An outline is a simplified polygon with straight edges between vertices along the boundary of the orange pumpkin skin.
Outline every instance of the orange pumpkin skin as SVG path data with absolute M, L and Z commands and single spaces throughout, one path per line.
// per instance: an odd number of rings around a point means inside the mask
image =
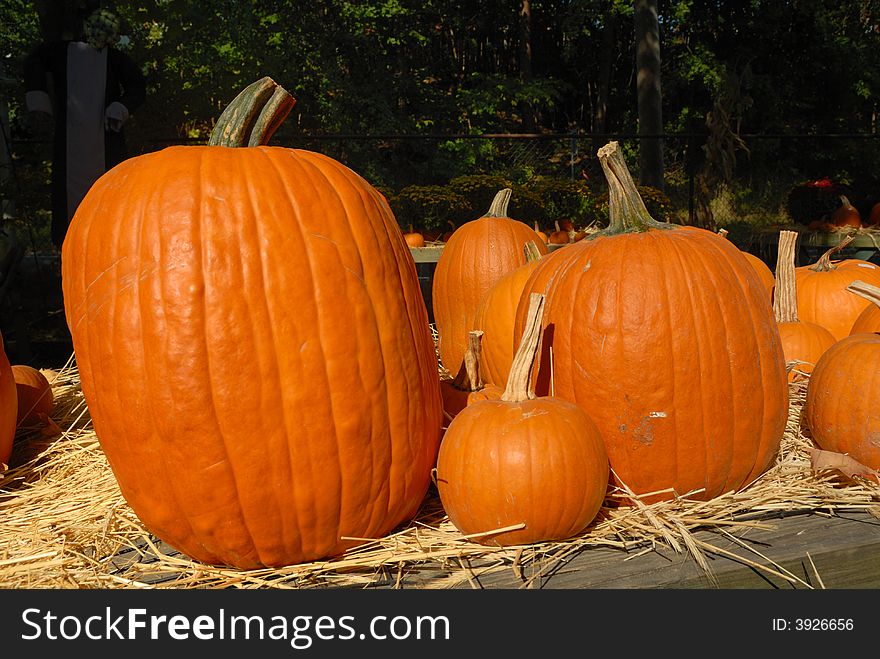
M 871 305 L 869 301 L 847 290 L 847 286 L 854 281 L 861 280 L 876 286 L 880 286 L 880 266 L 864 260 L 856 259 L 846 259 L 832 264 L 833 270 L 815 270 L 813 266 L 801 266 L 795 269 L 797 292 L 798 313 L 801 320 L 812 322 L 827 328 L 837 341 L 849 335 L 856 320 L 863 311 Z
M 804 379 L 806 374 L 811 373 L 817 361 L 826 350 L 836 343 L 834 336 L 825 328 L 814 323 L 801 321 L 777 323 L 779 331 L 786 363 L 793 361 L 797 362 L 789 372 L 788 378 L 789 382 L 800 381 Z
M 844 338 L 829 349 L 818 361 L 810 377 L 803 411 L 805 424 L 817 445 L 825 450 L 848 454 L 854 459 L 872 469 L 880 469 L 880 368 L 880 335 L 863 333 Z
M 17 389 L 13 371 L 4 347 L 2 335 L 0 335 L 0 472 L 3 472 L 3 465 L 8 465 L 12 452 L 14 438 L 16 431 L 18 410 Z
M 870 304 L 866 309 L 859 314 L 851 329 L 850 334 L 871 333 L 880 332 L 880 307 Z
M 174 146 L 128 160 L 97 180 L 75 215 L 62 249 L 62 280 L 65 308 L 85 396 L 96 432 L 126 500 L 150 531 L 197 561 L 246 568 L 294 564 L 339 554 L 364 538 L 379 537 L 414 515 L 428 489 L 443 426 L 436 357 L 414 263 L 392 212 L 382 196 L 361 177 L 331 158 L 312 152 L 276 147 Z
M 528 241 L 535 241 L 541 254 L 546 254 L 548 249 L 531 227 L 513 218 L 485 216 L 461 225 L 450 237 L 438 259 L 433 276 L 432 295 L 434 319 L 439 339 L 439 352 L 442 365 L 451 373 L 458 373 L 466 349 L 468 332 L 474 329 L 477 309 L 483 297 L 502 276 L 526 263 L 523 248 Z
M 529 261 L 503 276 L 487 293 L 478 306 L 475 321 L 476 327 L 484 332 L 482 344 L 482 367 L 486 382 L 502 385 L 506 383 L 514 353 L 516 338 L 514 332 L 515 314 L 525 284 L 541 260 Z
M 858 228 L 862 227 L 861 216 L 859 212 L 850 202 L 846 196 L 840 196 L 841 204 L 833 213 L 831 219 L 831 224 L 836 227 Z
M 759 257 L 749 252 L 741 251 L 746 259 L 755 270 L 767 293 L 767 297 L 768 301 L 772 300 L 772 296 L 775 285 L 775 278 L 773 273 L 767 264 Z
M 17 391 L 18 409 L 17 416 L 17 425 L 21 426 L 44 422 L 46 418 L 52 413 L 54 405 L 54 395 L 49 381 L 41 371 L 28 365 L 16 364 L 12 366 Z
M 604 500 L 608 485 L 609 467 L 602 440 L 595 426 L 579 407 L 557 398 L 544 397 L 518 402 L 483 400 L 469 405 L 450 423 L 441 445 L 437 465 L 437 485 L 441 501 L 451 521 L 465 535 L 478 534 L 524 523 L 525 528 L 470 538 L 480 544 L 499 546 L 566 539 L 582 531 L 596 516 Z
M 679 494 L 707 499 L 747 485 L 773 464 L 788 416 L 788 389 L 781 341 L 764 286 L 735 245 L 711 232 L 687 226 L 597 237 L 568 246 L 566 259 L 544 258 L 532 281 L 546 289 L 545 330 L 535 393 L 543 395 L 550 391 L 583 407 L 604 437 L 612 470 L 637 496 L 672 488 Z M 667 498 L 673 494 L 658 494 L 645 500 Z M 551 383 L 549 352 L 553 351 Z

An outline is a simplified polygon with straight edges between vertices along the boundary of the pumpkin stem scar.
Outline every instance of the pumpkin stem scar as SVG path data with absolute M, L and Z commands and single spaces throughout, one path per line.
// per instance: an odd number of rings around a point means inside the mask
M 831 261 L 831 257 L 836 253 L 842 250 L 854 240 L 854 236 L 848 235 L 843 238 L 837 245 L 828 249 L 810 269 L 819 272 L 824 272 L 836 269 L 836 267 Z
M 215 125 L 208 141 L 209 146 L 243 147 L 265 145 L 284 121 L 295 104 L 295 99 L 282 87 L 269 77 L 264 77 L 245 88 L 236 97 L 222 112 Z

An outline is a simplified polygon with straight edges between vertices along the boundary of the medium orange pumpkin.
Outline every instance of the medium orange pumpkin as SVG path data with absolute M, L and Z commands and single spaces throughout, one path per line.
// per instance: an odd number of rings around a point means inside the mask
M 54 408 L 54 395 L 50 383 L 46 377 L 40 370 L 25 364 L 14 364 L 12 368 L 17 390 L 18 409 L 17 416 L 17 423 L 18 427 L 46 424 Z
M 524 286 L 542 256 L 535 242 L 530 241 L 525 248 L 526 263 L 508 273 L 496 282 L 479 304 L 476 315 L 475 324 L 483 332 L 482 349 L 482 373 L 486 381 L 500 385 L 506 383 L 513 358 L 516 341 L 514 333 L 515 312 Z
M 798 238 L 797 232 L 782 230 L 779 236 L 776 272 L 776 284 L 773 302 L 774 313 L 782 341 L 783 351 L 789 372 L 789 381 L 803 380 L 806 374 L 810 373 L 820 356 L 837 341 L 835 337 L 825 328 L 815 323 L 800 320 L 798 316 L 795 270 L 796 245 Z
M 432 287 L 432 302 L 441 363 L 451 373 L 458 373 L 466 348 L 468 332 L 475 328 L 476 311 L 481 299 L 501 277 L 525 263 L 524 246 L 528 241 L 536 241 L 540 252 L 544 255 L 548 250 L 531 227 L 506 215 L 512 190 L 506 187 L 496 195 L 486 215 L 462 224 L 450 237 L 439 257 L 434 271 Z
M 16 430 L 18 409 L 17 390 L 13 370 L 6 353 L 2 336 L 0 334 L 0 474 L 4 469 L 4 465 L 8 466 L 12 451 Z
M 880 287 L 858 281 L 848 286 L 848 291 L 858 294 L 872 302 L 856 319 L 851 330 L 850 334 L 867 333 L 880 333 Z
M 449 425 L 440 448 L 436 472 L 438 492 L 449 518 L 459 531 L 478 544 L 500 546 L 566 539 L 582 531 L 598 514 L 608 488 L 609 466 L 602 439 L 596 427 L 580 407 L 558 398 L 536 397 L 528 385 L 540 336 L 543 297 L 537 294 L 530 298 L 531 306 L 528 323 L 501 399 L 475 402 L 460 412 Z
M 880 469 L 880 381 L 880 333 L 859 333 L 847 337 L 839 341 L 822 355 L 812 372 L 807 389 L 803 413 L 804 424 L 817 445 L 825 450 L 846 454 L 871 469 Z M 858 288 L 863 282 L 857 282 L 851 286 Z M 880 304 L 880 296 L 874 300 Z
M 867 300 L 847 290 L 847 286 L 855 280 L 862 280 L 873 285 L 880 286 L 880 266 L 862 259 L 848 259 L 832 262 L 831 256 L 845 247 L 855 239 L 851 235 L 845 237 L 835 246 L 826 251 L 815 264 L 797 267 L 796 272 L 798 315 L 800 319 L 818 324 L 826 328 L 839 340 L 849 335 L 854 323 L 858 317 L 871 304 Z
M 710 231 L 654 221 L 645 207 L 615 141 L 598 150 L 610 186 L 610 227 L 560 251 L 570 252 L 565 258 L 545 257 L 522 293 L 546 293 L 544 355 L 552 349 L 552 360 L 542 359 L 538 368 L 550 370 L 549 378 L 538 378 L 536 394 L 542 395 L 544 385 L 560 397 L 580 405 L 595 422 L 604 439 L 616 482 L 649 500 L 685 495 L 706 499 L 746 486 L 774 462 L 788 417 L 788 387 L 781 341 L 764 286 L 735 245 Z
M 62 249 L 62 280 L 65 308 L 84 393 L 99 440 L 127 501 L 150 531 L 196 561 L 244 568 L 287 565 L 329 557 L 390 531 L 416 514 L 428 489 L 443 427 L 436 354 L 414 264 L 392 211 L 379 192 L 351 169 L 320 153 L 265 145 L 294 102 L 282 88 L 266 77 L 245 89 L 221 115 L 208 146 L 176 146 L 131 158 L 101 177 L 90 190 L 72 221 Z

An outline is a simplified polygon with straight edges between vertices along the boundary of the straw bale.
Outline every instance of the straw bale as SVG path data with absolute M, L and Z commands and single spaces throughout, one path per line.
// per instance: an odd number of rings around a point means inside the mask
M 669 551 L 691 556 L 711 577 L 708 555 L 724 556 L 806 587 L 802 579 L 775 565 L 755 547 L 739 538 L 748 529 L 772 527 L 773 520 L 781 515 L 823 512 L 832 515 L 847 511 L 866 511 L 880 518 L 880 486 L 868 480 L 845 478 L 838 472 L 813 473 L 809 456 L 813 444 L 801 427 L 800 419 L 807 383 L 792 383 L 789 419 L 777 461 L 767 473 L 746 488 L 705 501 L 692 500 L 686 492 L 668 501 L 622 507 L 615 502 L 633 493 L 609 490 L 608 498 L 593 523 L 580 535 L 565 541 L 504 548 L 485 547 L 466 538 L 449 522 L 433 486 L 415 519 L 384 538 L 372 539 L 336 558 L 277 569 L 242 570 L 199 564 L 150 535 L 124 500 L 90 422 L 73 357 L 52 383 L 56 402 L 53 418 L 61 433 L 36 428 L 18 429 L 10 468 L 0 478 L 0 588 L 243 588 L 430 588 L 479 587 L 479 576 L 499 570 L 512 570 L 528 588 L 585 550 L 602 547 L 618 551 L 622 562 L 652 551 Z M 718 545 L 695 534 L 706 529 L 718 536 Z M 721 549 L 722 540 L 727 548 L 733 540 L 738 550 Z

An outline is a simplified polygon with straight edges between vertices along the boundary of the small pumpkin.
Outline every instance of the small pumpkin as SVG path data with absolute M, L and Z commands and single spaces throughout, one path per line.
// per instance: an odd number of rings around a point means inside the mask
M 880 200 L 872 206 L 867 219 L 864 224 L 868 227 L 880 227 Z
M 783 350 L 789 374 L 789 381 L 803 380 L 805 376 L 811 372 L 815 364 L 822 354 L 836 342 L 835 337 L 825 328 L 815 323 L 800 320 L 798 316 L 795 268 L 796 244 L 799 236 L 796 231 L 781 230 L 779 236 L 777 261 L 775 294 L 773 300 L 774 313 L 782 342 Z
M 472 330 L 468 336 L 468 344 L 462 366 L 455 377 L 441 379 L 441 393 L 443 401 L 443 408 L 446 418 L 451 421 L 471 400 L 471 396 L 483 388 L 482 367 L 482 344 L 483 332 L 479 330 Z
M 8 466 L 12 451 L 13 443 L 16 431 L 18 411 L 17 389 L 13 370 L 5 350 L 2 335 L 0 335 L 0 472 L 4 471 L 4 465 Z
M 853 206 L 847 196 L 841 194 L 839 198 L 841 203 L 839 207 L 833 212 L 830 223 L 834 226 L 840 228 L 860 228 L 862 225 L 861 216 L 857 208 Z
M 14 364 L 12 368 L 16 385 L 18 402 L 17 423 L 18 427 L 39 425 L 43 426 L 48 424 L 54 408 L 54 394 L 50 383 L 46 376 L 40 370 L 25 364 Z
M 524 246 L 530 241 L 535 241 L 541 254 L 545 254 L 549 251 L 529 225 L 508 216 L 508 206 L 512 192 L 511 188 L 504 188 L 497 193 L 487 213 L 481 217 L 462 224 L 452 235 L 440 254 L 434 272 L 432 286 L 432 302 L 441 364 L 451 373 L 457 373 L 460 369 L 466 348 L 468 332 L 475 328 L 475 318 L 478 306 L 483 297 L 501 277 L 525 263 Z
M 562 245 L 570 243 L 570 234 L 568 230 L 562 228 L 559 221 L 554 222 L 555 230 L 549 234 L 547 243 L 557 245 Z
M 418 248 L 425 247 L 426 242 L 425 237 L 422 232 L 416 231 L 414 230 L 413 225 L 410 224 L 407 231 L 404 234 L 405 241 L 410 248 Z
M 845 259 L 841 261 L 832 261 L 832 256 L 850 244 L 855 238 L 851 235 L 847 235 L 837 244 L 826 251 L 815 264 L 797 267 L 795 271 L 797 291 L 798 318 L 826 327 L 838 341 L 849 335 L 857 318 L 871 304 L 867 300 L 847 290 L 847 286 L 855 280 L 861 280 L 880 287 L 880 266 L 861 259 Z
M 595 519 L 606 495 L 609 479 L 609 466 L 602 439 L 595 425 L 580 407 L 558 398 L 536 396 L 529 386 L 530 374 L 540 338 L 543 296 L 536 294 L 530 298 L 529 320 L 501 399 L 475 402 L 460 412 L 449 425 L 438 455 L 436 481 L 441 502 L 451 521 L 461 533 L 476 543 L 495 546 L 562 540 L 581 532 Z
M 824 450 L 846 454 L 871 469 L 880 469 L 880 377 L 880 333 L 859 333 L 841 339 L 821 356 L 811 374 L 805 400 L 803 414 L 804 425 L 817 445 Z M 863 282 L 854 282 L 851 287 L 859 289 Z M 874 301 L 880 303 L 880 296 Z
M 542 242 L 546 244 L 548 241 L 548 235 L 542 230 L 541 230 L 537 221 L 534 221 L 533 227 L 537 235 Z

